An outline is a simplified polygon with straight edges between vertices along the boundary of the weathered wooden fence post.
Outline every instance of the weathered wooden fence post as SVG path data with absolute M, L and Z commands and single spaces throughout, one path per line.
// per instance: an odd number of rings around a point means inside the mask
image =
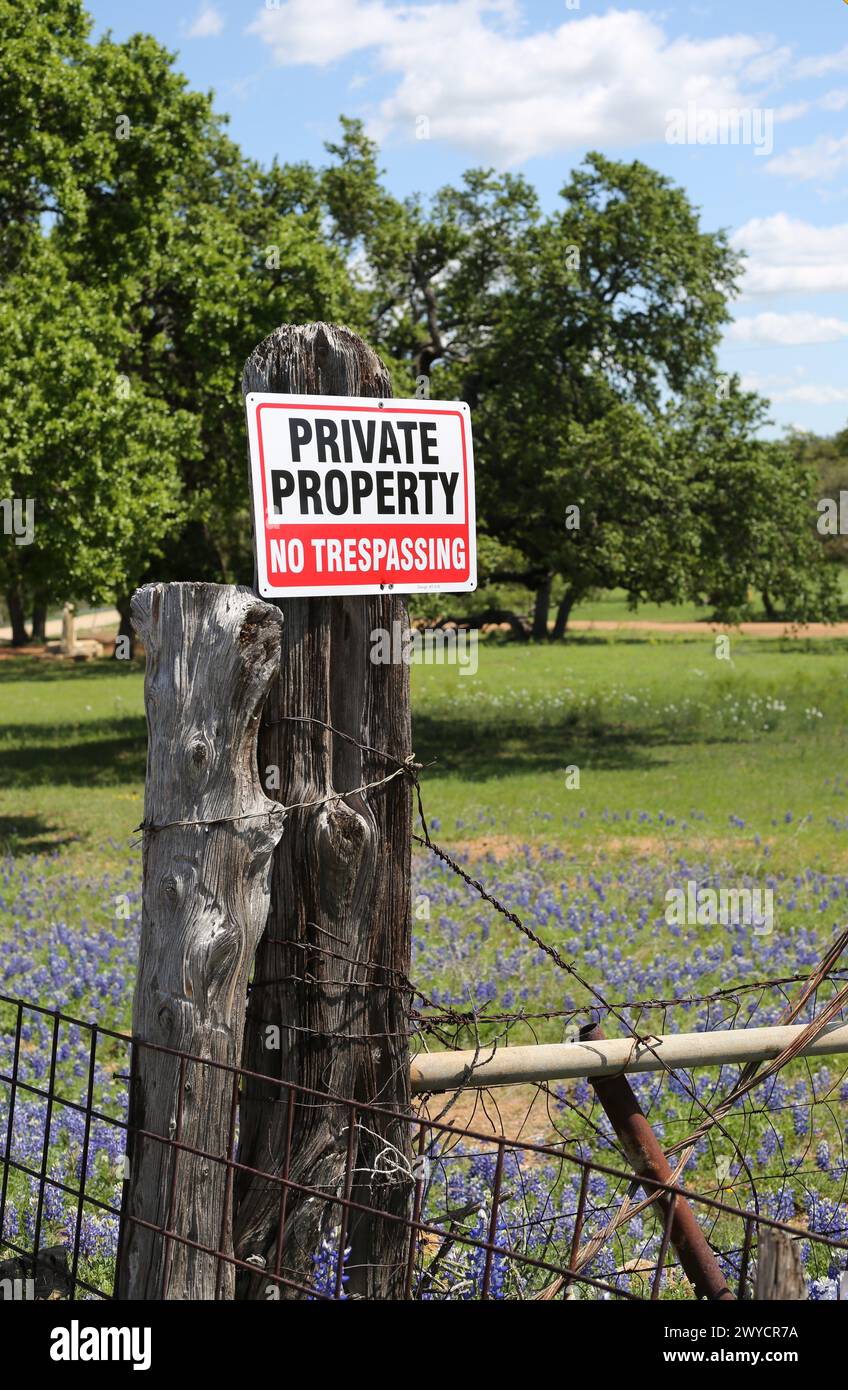
M 283 1173 L 290 1132 L 289 1179 L 342 1196 L 351 1122 L 351 1109 L 334 1098 L 347 1097 L 407 1112 L 409 1105 L 408 1013 L 409 1007 L 411 788 L 405 774 L 370 792 L 352 790 L 398 771 L 380 752 L 402 761 L 411 754 L 408 666 L 374 663 L 372 633 L 405 623 L 405 602 L 389 593 L 372 597 L 295 598 L 277 601 L 285 617 L 279 678 L 271 690 L 259 743 L 259 767 L 268 791 L 286 805 L 316 803 L 291 812 L 274 860 L 269 920 L 257 954 L 245 1034 L 245 1067 L 320 1091 L 328 1102 L 289 1106 L 285 1088 L 248 1080 L 241 1105 L 240 1163 L 268 1172 Z M 349 330 L 319 323 L 279 328 L 253 351 L 244 368 L 243 391 L 387 398 L 392 394 L 388 373 L 375 353 Z M 236 1254 L 246 1261 L 295 1281 L 309 1282 L 321 1239 L 339 1225 L 340 1209 L 287 1190 L 283 1239 L 278 1250 L 281 1186 L 240 1172 L 237 1185 Z M 403 1173 L 411 1158 L 407 1124 L 368 1113 L 356 1128 L 354 1199 L 400 1216 L 409 1210 L 413 1184 Z M 378 1299 L 402 1296 L 407 1232 L 400 1222 L 351 1214 L 347 1224 L 349 1294 Z M 273 1297 L 273 1286 L 260 1275 L 239 1279 L 239 1297 Z M 356 742 L 335 737 L 328 725 Z M 283 1286 L 281 1296 L 299 1296 Z
M 132 599 L 133 618 L 146 652 L 145 697 L 149 737 L 144 819 L 142 939 L 133 1014 L 134 1038 L 238 1067 L 240 1056 L 248 976 L 267 913 L 271 855 L 282 831 L 282 815 L 261 791 L 256 764 L 256 734 L 269 684 L 278 670 L 282 621 L 278 612 L 245 588 L 176 582 L 145 586 Z M 234 1266 L 156 1232 L 166 1229 L 214 1250 L 232 1254 L 232 1173 L 223 1161 L 210 1161 L 137 1133 L 141 1130 L 232 1159 L 235 1079 L 227 1070 L 179 1060 L 168 1052 L 134 1047 L 129 1113 L 129 1173 L 125 1193 L 115 1293 L 121 1299 L 205 1299 L 234 1297 Z
M 759 1230 L 754 1295 L 755 1301 L 805 1301 L 807 1297 L 807 1285 L 798 1244 L 788 1233 L 778 1229 L 765 1226 Z

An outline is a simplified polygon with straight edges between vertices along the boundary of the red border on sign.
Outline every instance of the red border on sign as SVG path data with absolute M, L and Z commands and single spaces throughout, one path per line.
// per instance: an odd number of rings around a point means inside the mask
M 264 540 L 266 558 L 268 553 L 268 532 L 272 529 L 282 529 L 296 535 L 301 528 L 317 527 L 326 530 L 344 527 L 346 523 L 329 519 L 310 521 L 287 522 L 282 520 L 272 522 L 268 518 L 264 447 L 261 415 L 263 410 L 306 410 L 338 412 L 342 410 L 380 415 L 393 414 L 407 414 L 437 416 L 456 416 L 460 422 L 463 464 L 464 504 L 464 520 L 450 523 L 430 522 L 434 526 L 445 528 L 462 527 L 466 545 L 466 580 L 471 571 L 467 450 L 465 419 L 461 411 L 430 409 L 406 406 L 362 405 L 345 406 L 342 399 L 338 404 L 312 404 L 307 396 L 296 401 L 262 402 L 256 407 L 256 423 L 262 491 Z M 388 534 L 397 529 L 397 523 L 377 523 L 381 534 Z M 273 585 L 269 566 L 266 573 L 269 586 L 278 588 L 301 587 L 285 583 Z M 335 583 L 345 583 L 345 576 L 338 575 L 333 577 Z M 357 576 L 350 576 L 349 581 L 353 586 L 357 581 Z M 347 523 L 362 528 L 362 522 Z

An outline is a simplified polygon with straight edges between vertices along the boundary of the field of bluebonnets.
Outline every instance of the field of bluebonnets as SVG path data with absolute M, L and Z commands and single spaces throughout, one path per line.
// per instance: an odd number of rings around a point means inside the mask
M 575 639 L 556 647 L 481 644 L 476 675 L 446 665 L 413 670 L 415 752 L 429 767 L 423 780 L 431 833 L 633 1022 L 653 1033 L 773 1024 L 848 917 L 848 772 L 845 755 L 848 648 L 841 641 L 733 640 L 730 661 L 718 661 L 712 638 Z M 128 1028 L 140 915 L 140 851 L 133 830 L 141 818 L 145 744 L 141 671 L 103 662 L 79 668 L 15 658 L 0 663 L 0 839 L 0 994 L 28 999 L 105 1027 Z M 792 1063 L 728 1115 L 724 1130 L 701 1139 L 685 1180 L 699 1192 L 797 1224 L 799 1230 L 848 1238 L 848 1069 L 837 1057 Z M 435 1010 L 472 1016 L 440 1033 L 451 1044 L 559 1040 L 589 1013 L 586 991 L 423 849 L 415 858 L 414 981 Z M 568 1164 L 509 1158 L 498 1238 L 541 1258 L 563 1261 L 569 1247 L 580 1174 Z M 547 1094 L 505 1091 L 474 1109 L 474 1122 L 545 1143 L 566 1136 L 569 1149 L 615 1165 L 614 1138 L 585 1081 L 554 1086 Z M 656 1074 L 633 1078 L 637 1094 L 667 1146 L 684 1137 L 732 1084 L 737 1068 L 694 1071 L 679 1084 Z M 668 889 L 692 882 L 773 889 L 775 922 L 768 933 L 739 920 L 723 926 L 669 925 L 665 914 Z M 487 1230 L 493 1159 L 480 1145 L 456 1148 L 433 1164 L 429 1212 L 468 1209 L 458 1229 L 478 1238 Z M 70 1243 L 77 1218 L 76 1201 L 54 1188 L 39 1212 L 33 1180 L 11 1173 L 3 1236 L 21 1243 Z M 648 1216 L 634 1221 L 599 1253 L 588 1272 L 622 1290 L 641 1292 L 661 1235 Z M 457 1244 L 421 1277 L 421 1297 L 479 1296 L 485 1253 Z M 87 1192 L 117 1202 L 123 1170 L 119 1129 L 95 1120 L 87 1159 Z M 59 1106 L 52 1113 L 46 1171 L 73 1189 L 81 1176 L 82 1120 Z M 82 1277 L 106 1287 L 117 1241 L 115 1219 L 86 1206 L 81 1226 Z M 86 1030 L 61 1025 L 56 1070 L 64 1094 L 82 1100 L 89 1080 Z M 42 1169 L 46 1103 L 20 1093 L 15 1117 L 14 1158 Z M 126 1056 L 118 1043 L 100 1051 L 94 1091 L 103 1114 L 123 1115 Z M 23 1078 L 43 1085 L 50 1062 L 51 1020 L 28 1013 L 21 1066 Z M 490 1294 L 503 1297 L 532 1297 L 551 1277 L 496 1257 Z M 843 1261 L 801 1242 L 812 1298 L 834 1298 Z M 614 1181 L 594 1176 L 585 1235 L 601 1229 L 613 1209 Z M 729 1274 L 738 1268 L 741 1222 L 713 1233 Z M 0 1003 L 0 1072 L 9 1072 L 14 1009 Z M 0 1083 L 0 1143 L 6 1131 L 7 1090 Z M 664 1296 L 686 1296 L 672 1270 Z M 602 1020 L 609 1036 L 623 1031 L 615 1018 Z M 445 1116 L 469 1119 L 467 1101 Z M 318 1254 L 318 1278 L 333 1261 Z

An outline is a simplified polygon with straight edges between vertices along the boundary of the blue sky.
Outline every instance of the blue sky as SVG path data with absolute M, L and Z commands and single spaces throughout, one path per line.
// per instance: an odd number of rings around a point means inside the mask
M 362 116 L 380 142 L 387 184 L 397 194 L 432 191 L 476 164 L 519 170 L 534 182 L 546 207 L 552 207 L 571 168 L 593 147 L 619 159 L 639 158 L 679 181 L 701 210 L 705 228 L 725 227 L 750 258 L 741 296 L 724 343 L 721 364 L 770 398 L 776 422 L 829 433 L 848 424 L 848 5 L 845 0 L 744 0 L 653 6 L 592 0 L 292 0 L 189 0 L 87 0 L 98 32 L 110 27 L 117 39 L 142 28 L 179 53 L 179 65 L 194 86 L 215 91 L 217 108 L 231 117 L 231 133 L 247 153 L 262 160 L 323 159 L 323 141 L 336 135 L 338 114 Z

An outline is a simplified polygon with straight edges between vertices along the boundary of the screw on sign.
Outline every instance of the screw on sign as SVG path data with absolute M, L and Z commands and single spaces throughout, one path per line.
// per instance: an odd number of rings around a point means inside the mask
M 265 597 L 378 593 L 391 588 L 401 592 L 462 591 L 476 588 L 476 564 L 472 442 L 468 405 L 458 402 L 287 395 L 255 392 L 246 395 L 259 591 Z

